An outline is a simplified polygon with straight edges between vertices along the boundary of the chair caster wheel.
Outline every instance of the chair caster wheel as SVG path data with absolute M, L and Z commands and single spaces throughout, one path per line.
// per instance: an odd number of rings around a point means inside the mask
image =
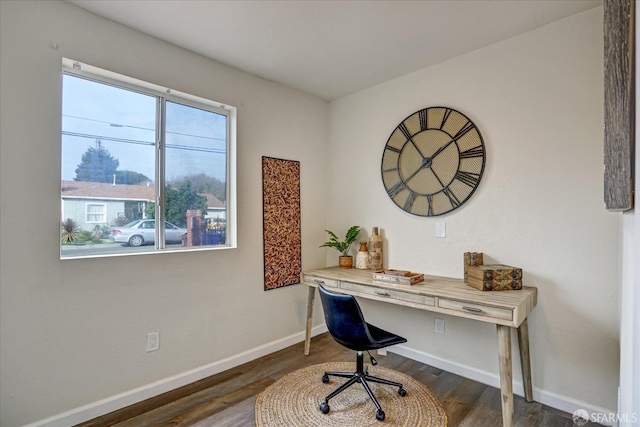
M 379 411 L 376 411 L 376 419 L 379 421 L 384 421 L 385 417 L 385 415 L 384 411 L 380 410 L 377 410 Z
M 324 414 L 326 414 L 328 413 L 330 409 L 329 405 L 325 402 L 322 402 L 319 407 L 320 411 Z M 384 417 L 384 412 L 383 414 L 383 419 Z
M 327 383 L 329 382 L 329 376 L 327 375 L 323 375 L 322 380 L 322 382 L 326 384 Z
M 398 391 L 398 394 L 403 397 L 406 396 L 407 392 L 404 388 L 400 388 Z

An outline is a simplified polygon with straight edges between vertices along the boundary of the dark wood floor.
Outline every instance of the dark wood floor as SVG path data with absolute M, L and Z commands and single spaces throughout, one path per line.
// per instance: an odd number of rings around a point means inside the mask
M 223 427 L 254 426 L 254 405 L 256 397 L 260 392 L 286 374 L 307 366 L 328 361 L 355 361 L 355 353 L 341 346 L 326 333 L 312 339 L 310 356 L 304 356 L 302 343 L 298 344 L 216 375 L 79 425 L 83 427 L 117 426 L 122 427 L 163 426 L 218 426 Z M 375 356 L 381 366 L 397 370 L 411 376 L 425 384 L 443 404 L 449 419 L 449 426 L 497 427 L 502 424 L 499 389 L 485 385 L 389 352 L 388 356 Z M 521 396 L 515 396 L 515 426 L 573 427 L 572 415 L 538 403 L 527 403 Z

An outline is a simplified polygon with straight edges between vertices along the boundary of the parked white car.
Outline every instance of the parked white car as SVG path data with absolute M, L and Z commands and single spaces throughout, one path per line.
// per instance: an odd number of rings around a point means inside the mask
M 110 229 L 110 240 L 125 245 L 136 246 L 140 246 L 144 244 L 155 244 L 155 220 L 151 219 L 145 220 L 137 220 L 120 227 L 114 227 Z M 181 243 L 183 236 L 187 233 L 186 229 L 175 226 L 175 225 L 165 221 L 165 243 Z

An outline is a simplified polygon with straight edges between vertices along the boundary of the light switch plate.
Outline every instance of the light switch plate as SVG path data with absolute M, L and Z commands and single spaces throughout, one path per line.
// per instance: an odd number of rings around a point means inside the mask
M 438 221 L 437 223 L 436 221 L 436 237 L 443 238 L 447 237 L 446 236 L 446 222 L 442 221 Z

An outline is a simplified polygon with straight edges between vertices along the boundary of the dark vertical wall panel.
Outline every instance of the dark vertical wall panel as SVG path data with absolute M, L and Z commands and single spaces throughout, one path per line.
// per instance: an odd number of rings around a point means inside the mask
M 604 195 L 606 208 L 611 211 L 624 211 L 633 208 L 633 163 L 635 142 L 634 137 L 634 16 L 635 0 L 603 0 L 604 16 L 604 121 L 605 125 L 604 136 Z
M 264 289 L 269 290 L 290 285 L 300 283 L 301 267 L 301 245 L 300 162 L 273 158 L 263 156 L 262 161 L 263 187 L 263 236 L 264 258 Z

